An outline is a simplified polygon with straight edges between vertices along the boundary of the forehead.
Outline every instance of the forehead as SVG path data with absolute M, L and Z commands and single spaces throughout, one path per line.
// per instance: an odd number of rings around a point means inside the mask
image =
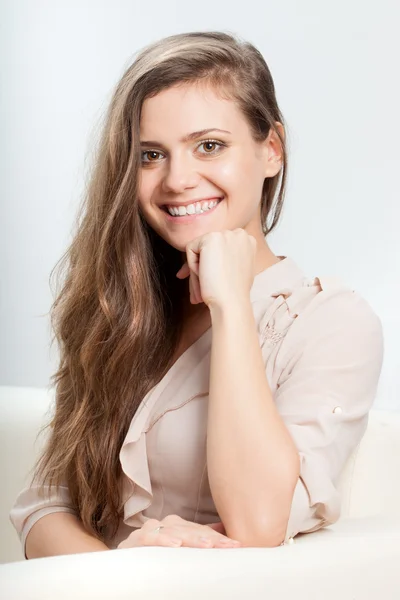
M 213 90 L 210 86 L 195 84 L 186 84 L 164 90 L 155 96 L 144 101 L 141 112 L 140 127 L 141 139 L 157 139 L 163 135 L 179 138 L 192 131 L 198 131 L 210 128 L 216 128 L 239 132 L 241 128 L 246 128 L 247 124 L 241 112 L 236 103 Z

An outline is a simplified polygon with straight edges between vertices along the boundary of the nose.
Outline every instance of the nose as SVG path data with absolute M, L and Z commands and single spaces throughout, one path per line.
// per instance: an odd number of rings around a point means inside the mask
M 163 191 L 178 194 L 183 192 L 187 189 L 197 187 L 199 176 L 194 167 L 194 165 L 190 157 L 185 156 L 171 157 L 167 162 L 166 171 L 162 183 Z

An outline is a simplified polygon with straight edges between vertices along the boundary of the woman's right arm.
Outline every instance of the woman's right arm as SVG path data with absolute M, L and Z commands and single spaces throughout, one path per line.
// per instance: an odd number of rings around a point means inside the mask
M 26 559 L 57 555 L 104 550 L 109 549 L 106 545 L 85 530 L 72 505 L 68 488 L 65 484 L 60 485 L 58 489 L 53 488 L 51 494 L 47 486 L 42 490 L 35 484 L 25 488 L 19 493 L 9 515 L 10 519 L 20 538 L 22 549 Z
M 105 544 L 87 532 L 77 517 L 73 514 L 65 512 L 53 512 L 42 517 L 32 526 L 26 538 L 25 545 L 25 555 L 27 559 L 37 558 L 50 556 L 91 552 L 102 551 L 110 549 Z

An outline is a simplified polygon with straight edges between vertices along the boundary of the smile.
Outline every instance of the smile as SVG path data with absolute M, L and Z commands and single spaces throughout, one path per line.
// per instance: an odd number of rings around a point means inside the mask
M 217 198 L 211 201 L 196 202 L 196 203 L 185 206 L 163 206 L 162 209 L 168 220 L 172 220 L 174 222 L 179 222 L 184 223 L 191 222 L 197 219 L 213 213 L 224 198 Z

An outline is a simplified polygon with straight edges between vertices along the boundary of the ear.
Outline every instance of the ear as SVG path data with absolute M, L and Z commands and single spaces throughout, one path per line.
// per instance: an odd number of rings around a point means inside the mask
M 264 143 L 265 155 L 266 162 L 265 163 L 265 177 L 273 177 L 281 170 L 283 163 L 283 158 L 282 145 L 278 135 L 272 127 Z M 279 121 L 275 121 L 275 125 L 283 140 L 285 139 L 285 135 L 284 126 Z

